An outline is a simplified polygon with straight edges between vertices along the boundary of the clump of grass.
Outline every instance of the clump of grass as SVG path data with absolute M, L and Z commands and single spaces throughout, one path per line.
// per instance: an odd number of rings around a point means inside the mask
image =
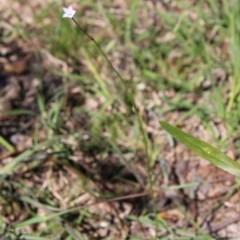
M 109 220 L 106 216 L 91 211 L 88 204 L 77 207 L 71 207 L 82 197 L 89 194 L 87 201 L 112 201 L 105 196 L 111 196 L 114 210 L 118 208 L 124 209 L 125 202 L 121 205 L 123 199 L 135 202 L 137 213 L 120 220 L 120 225 L 115 224 L 123 236 L 128 234 L 132 239 L 136 239 L 137 233 L 130 233 L 129 221 L 140 224 L 141 231 L 146 227 L 156 233 L 152 239 L 163 239 L 167 236 L 176 239 L 191 237 L 202 239 L 213 239 L 194 217 L 190 215 L 182 204 L 177 202 L 177 209 L 184 215 L 189 227 L 178 227 L 163 217 L 156 207 L 156 203 L 161 202 L 157 195 L 177 188 L 185 198 L 185 190 L 194 191 L 202 182 L 181 184 L 170 186 L 176 176 L 168 172 L 168 159 L 164 159 L 166 154 L 163 136 L 159 137 L 159 126 L 155 123 L 162 119 L 167 120 L 177 113 L 176 125 L 196 115 L 202 124 L 210 129 L 210 122 L 217 117 L 226 121 L 228 134 L 224 139 L 219 139 L 214 135 L 217 147 L 222 140 L 222 147 L 228 141 L 232 132 L 237 135 L 239 111 L 237 74 L 234 74 L 237 64 L 228 74 L 235 76 L 230 91 L 225 94 L 230 79 L 215 80 L 211 76 L 212 70 L 219 67 L 225 70 L 233 65 L 227 59 L 228 53 L 221 50 L 226 42 L 225 31 L 231 29 L 233 42 L 237 43 L 236 30 L 236 19 L 232 17 L 228 3 L 224 1 L 223 9 L 219 7 L 215 1 L 208 1 L 195 4 L 179 0 L 177 11 L 172 11 L 176 6 L 170 6 L 170 10 L 162 12 L 154 8 L 150 8 L 145 2 L 131 1 L 125 17 L 118 15 L 118 7 L 116 12 L 107 11 L 102 3 L 97 6 L 94 1 L 83 2 L 83 8 L 95 10 L 104 20 L 114 37 L 109 41 L 97 41 L 73 19 L 77 26 L 66 21 L 58 20 L 55 36 L 44 39 L 54 55 L 64 59 L 71 68 L 72 73 L 54 70 L 53 81 L 56 76 L 65 79 L 59 89 L 54 88 L 54 97 L 48 97 L 43 87 L 37 97 L 39 110 L 33 137 L 33 146 L 17 156 L 0 171 L 4 184 L 9 181 L 9 186 L 3 185 L 1 189 L 14 189 L 17 194 L 11 194 L 12 203 L 17 202 L 15 209 L 16 215 L 21 205 L 28 214 L 25 219 L 14 225 L 17 229 L 34 229 L 36 237 L 24 235 L 25 239 L 41 239 L 58 236 L 65 239 L 87 239 L 96 229 L 90 227 Z M 239 177 L 239 164 L 221 153 L 218 149 L 185 133 L 162 120 L 161 126 L 180 142 L 201 156 L 222 169 Z M 133 55 L 132 68 L 137 70 L 131 80 L 122 77 L 121 68 L 109 59 L 119 58 L 111 56 L 112 50 L 119 44 Z M 141 190 L 138 197 L 142 196 L 141 201 L 132 200 L 133 195 L 114 197 L 118 194 L 123 195 L 115 184 L 123 180 L 124 189 Z M 70 106 L 68 101 L 73 92 L 67 92 L 75 82 L 83 90 L 78 92 L 84 99 Z M 0 142 L 11 152 L 12 148 L 6 140 L 0 138 Z M 148 239 L 148 230 L 143 233 L 147 237 L 137 239 Z M 81 106 L 90 99 L 86 109 Z M 31 176 L 33 181 L 32 185 L 28 180 Z M 174 140 L 169 142 L 174 146 Z M 145 14 L 150 12 L 150 17 Z
M 148 174 L 148 178 L 149 184 L 152 190 L 153 186 L 153 181 L 151 173 L 151 162 L 152 162 L 150 153 L 148 152 L 150 151 L 149 146 L 150 142 L 148 138 L 146 130 L 144 126 L 143 120 L 138 107 L 134 99 L 134 95 L 128 91 L 128 85 L 126 81 L 122 76 L 119 71 L 115 68 L 111 61 L 107 56 L 98 43 L 87 31 L 83 29 L 75 19 L 74 17 L 70 17 L 84 35 L 85 34 L 90 40 L 91 40 L 109 65 L 120 81 L 124 89 L 123 93 L 127 98 L 126 104 L 127 103 L 128 104 L 128 108 L 133 109 L 134 113 L 136 116 L 144 145 L 146 160 L 148 171 L 147 169 Z M 101 86 L 104 92 L 107 92 L 106 87 L 106 86 L 100 77 L 99 83 Z

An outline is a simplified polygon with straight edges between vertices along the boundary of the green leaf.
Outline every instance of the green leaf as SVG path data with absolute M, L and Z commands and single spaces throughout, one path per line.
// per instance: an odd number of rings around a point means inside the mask
M 235 161 L 221 152 L 216 148 L 207 143 L 192 136 L 171 125 L 164 121 L 160 121 L 160 123 L 164 130 L 165 130 L 177 140 L 182 143 L 191 150 L 197 154 L 201 157 L 207 160 L 218 167 L 234 175 L 239 176 L 240 176 L 240 163 Z
M 14 147 L 6 140 L 0 135 L 0 145 L 4 146 L 8 151 L 13 152 L 14 152 Z

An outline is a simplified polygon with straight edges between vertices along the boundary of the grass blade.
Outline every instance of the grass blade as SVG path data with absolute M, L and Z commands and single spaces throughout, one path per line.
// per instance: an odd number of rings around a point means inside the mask
M 164 130 L 166 131 L 180 142 L 182 143 L 191 150 L 197 154 L 201 157 L 207 160 L 218 167 L 234 175 L 239 176 L 240 176 L 240 163 L 235 161 L 221 152 L 216 148 L 207 143 L 192 136 L 171 125 L 166 122 L 162 121 L 160 121 L 160 123 Z
M 4 146 L 8 151 L 13 152 L 14 152 L 14 147 L 6 140 L 1 136 L 0 137 L 0 145 Z

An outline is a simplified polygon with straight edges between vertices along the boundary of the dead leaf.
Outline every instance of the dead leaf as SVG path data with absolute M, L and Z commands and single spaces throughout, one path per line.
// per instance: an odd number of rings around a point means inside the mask
M 5 72 L 14 74 L 19 75 L 21 74 L 26 70 L 28 62 L 30 59 L 32 55 L 30 53 L 28 54 L 24 57 L 22 59 L 15 61 L 17 62 L 9 63 L 4 63 L 3 67 L 4 67 Z

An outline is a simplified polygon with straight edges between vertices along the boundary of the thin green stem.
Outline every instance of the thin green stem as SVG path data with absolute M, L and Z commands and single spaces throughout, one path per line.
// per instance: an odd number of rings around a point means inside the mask
M 145 154 L 146 154 L 147 161 L 147 169 L 149 182 L 151 190 L 151 194 L 153 195 L 153 180 L 151 176 L 151 159 L 149 151 L 149 142 L 146 130 L 144 127 L 143 120 L 140 114 L 139 108 L 137 106 L 132 95 L 131 95 L 127 97 L 132 97 L 129 99 L 132 108 L 134 111 L 137 117 L 137 119 L 139 126 L 140 131 L 143 138 Z M 120 80 L 124 87 L 127 94 L 128 88 L 126 82 L 119 72 L 114 66 L 101 47 L 98 43 L 86 30 L 81 27 L 77 21 L 73 18 L 72 19 L 77 26 L 81 31 L 84 34 L 93 42 L 101 54 L 105 59 L 109 65 L 115 73 Z
M 74 22 L 83 33 L 94 43 L 102 55 L 105 59 L 116 74 L 121 81 L 126 88 L 126 84 L 123 78 L 119 72 L 114 66 L 107 56 L 98 43 L 86 30 L 82 28 L 74 18 L 71 19 L 74 21 Z

